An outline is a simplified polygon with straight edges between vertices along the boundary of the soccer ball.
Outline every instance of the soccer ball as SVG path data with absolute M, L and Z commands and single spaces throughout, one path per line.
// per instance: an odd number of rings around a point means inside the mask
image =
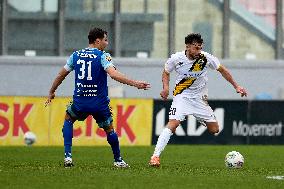
M 232 152 L 227 153 L 225 157 L 225 163 L 226 167 L 231 168 L 242 168 L 242 167 L 244 163 L 244 158 L 239 152 L 235 151 L 230 151 Z
M 36 142 L 36 136 L 33 132 L 29 131 L 25 133 L 24 136 L 24 141 L 26 145 L 30 146 L 34 143 Z

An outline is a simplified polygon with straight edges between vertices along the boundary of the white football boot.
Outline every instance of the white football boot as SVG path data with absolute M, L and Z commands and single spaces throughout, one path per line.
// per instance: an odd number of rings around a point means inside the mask
M 129 168 L 130 167 L 121 157 L 116 161 L 114 161 L 114 166 L 120 168 Z
M 64 167 L 66 168 L 74 166 L 73 162 L 71 157 L 67 157 L 65 158 L 64 159 Z

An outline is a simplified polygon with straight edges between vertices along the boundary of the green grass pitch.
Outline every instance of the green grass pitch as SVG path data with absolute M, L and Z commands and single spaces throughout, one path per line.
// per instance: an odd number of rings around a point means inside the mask
M 284 180 L 268 179 L 267 176 L 284 176 L 284 146 L 238 145 L 168 145 L 161 157 L 161 168 L 148 167 L 148 162 L 155 146 L 147 147 L 121 147 L 122 154 L 125 160 L 131 167 L 127 169 L 119 169 L 112 167 L 112 154 L 109 147 L 83 147 L 75 146 L 73 150 L 73 159 L 76 167 L 71 168 L 64 168 L 62 164 L 63 160 L 63 148 L 57 147 L 0 147 L 0 189 L 13 188 L 13 189 L 36 188 L 65 188 L 69 189 L 74 188 L 78 189 L 81 188 L 113 188 L 132 189 L 173 188 L 177 189 L 184 188 L 236 188 L 240 189 L 247 188 L 284 188 Z M 236 170 L 227 169 L 224 164 L 224 157 L 226 153 L 233 150 L 241 152 L 245 159 L 244 168 Z

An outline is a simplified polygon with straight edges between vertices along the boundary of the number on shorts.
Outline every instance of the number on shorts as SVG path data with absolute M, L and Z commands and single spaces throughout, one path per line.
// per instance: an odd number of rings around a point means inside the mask
M 175 115 L 176 111 L 176 108 L 170 108 L 169 115 Z

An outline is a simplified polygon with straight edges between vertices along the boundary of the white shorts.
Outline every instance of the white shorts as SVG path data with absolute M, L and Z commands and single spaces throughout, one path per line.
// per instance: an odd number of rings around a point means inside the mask
M 181 121 L 185 121 L 186 116 L 191 115 L 192 115 L 200 122 L 204 124 L 204 122 L 217 122 L 216 118 L 212 109 L 208 104 L 206 96 L 202 98 L 201 97 L 193 98 L 189 98 L 182 94 L 179 94 L 173 98 L 173 101 L 170 110 L 169 115 L 169 119 L 173 119 Z

